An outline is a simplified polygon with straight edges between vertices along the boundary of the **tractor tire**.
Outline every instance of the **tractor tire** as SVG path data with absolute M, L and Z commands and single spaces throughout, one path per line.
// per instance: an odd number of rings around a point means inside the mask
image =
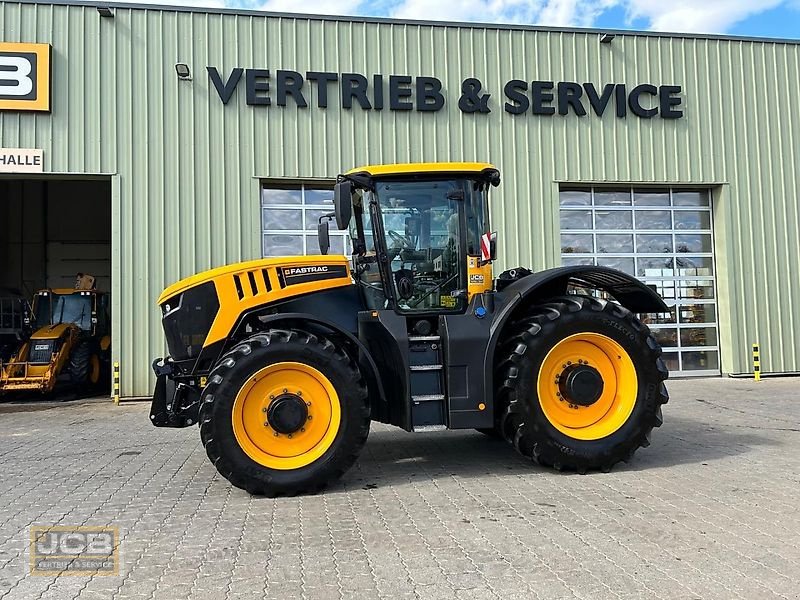
M 530 314 L 517 321 L 503 347 L 505 359 L 498 364 L 497 373 L 500 383 L 498 413 L 502 435 L 523 455 L 542 465 L 584 473 L 590 470 L 609 471 L 618 461 L 628 461 L 639 447 L 649 447 L 652 428 L 662 425 L 662 406 L 669 400 L 664 382 L 669 376 L 661 357 L 661 348 L 646 326 L 628 310 L 614 303 L 582 296 L 565 296 L 534 307 Z
M 90 370 L 90 366 L 92 353 L 88 342 L 79 342 L 70 354 L 67 369 L 70 379 L 73 384 L 82 384 L 87 382 Z
M 370 416 L 366 383 L 352 358 L 326 338 L 297 330 L 276 330 L 272 329 L 244 340 L 223 356 L 210 373 L 202 394 L 199 414 L 201 438 L 207 453 L 219 472 L 234 485 L 254 495 L 275 496 L 317 492 L 352 466 L 368 437 Z

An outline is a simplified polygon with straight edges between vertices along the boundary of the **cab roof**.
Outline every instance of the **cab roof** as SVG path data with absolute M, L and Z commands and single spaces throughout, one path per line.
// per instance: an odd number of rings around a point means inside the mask
M 358 173 L 366 173 L 375 177 L 411 174 L 462 173 L 481 173 L 487 170 L 497 170 L 495 166 L 489 163 L 475 162 L 434 162 L 430 163 L 404 163 L 377 165 L 370 165 L 352 169 L 345 174 L 352 175 Z

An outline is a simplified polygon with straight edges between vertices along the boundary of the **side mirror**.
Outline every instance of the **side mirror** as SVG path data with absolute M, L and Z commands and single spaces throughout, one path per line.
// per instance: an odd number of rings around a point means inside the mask
M 337 181 L 334 190 L 334 214 L 336 221 L 337 229 L 342 230 L 347 229 L 352 215 L 352 201 L 353 185 L 351 181 L 347 180 Z
M 334 217 L 335 213 L 329 213 L 322 216 L 319 219 L 317 230 L 318 240 L 321 255 L 327 255 L 330 248 L 329 223 L 330 218 Z
M 494 262 L 497 258 L 497 239 L 498 237 L 497 232 L 492 232 L 490 238 L 490 260 Z

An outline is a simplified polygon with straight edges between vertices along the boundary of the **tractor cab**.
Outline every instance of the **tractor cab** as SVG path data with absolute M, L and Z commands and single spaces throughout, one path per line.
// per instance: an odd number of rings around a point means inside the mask
M 349 228 L 353 249 L 353 272 L 368 309 L 392 309 L 405 314 L 463 313 L 472 295 L 491 289 L 491 261 L 495 258 L 493 237 L 489 235 L 488 187 L 499 184 L 499 172 L 490 165 L 482 163 L 450 164 L 431 166 L 429 172 L 414 164 L 415 173 L 405 172 L 399 165 L 364 167 L 341 176 L 335 187 L 335 219 L 339 229 Z M 481 253 L 481 240 L 490 240 L 491 248 Z
M 108 324 L 107 318 L 108 306 L 108 294 L 92 290 L 54 289 L 40 290 L 34 297 L 31 324 L 35 332 L 44 334 L 49 328 L 53 328 L 59 325 L 73 325 L 78 330 L 93 336 L 99 332 L 103 335 L 107 334 Z

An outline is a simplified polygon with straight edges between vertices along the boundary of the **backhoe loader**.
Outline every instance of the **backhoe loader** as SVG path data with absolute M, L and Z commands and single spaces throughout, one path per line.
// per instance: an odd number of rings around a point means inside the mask
M 158 299 L 169 355 L 152 363 L 157 378 L 150 417 L 156 427 L 185 427 L 199 423 L 201 438 L 212 464 L 233 484 L 254 494 L 276 495 L 315 492 L 343 474 L 354 463 L 367 438 L 371 420 L 391 424 L 413 433 L 473 428 L 509 441 L 519 453 L 542 465 L 574 471 L 607 470 L 649 443 L 651 430 L 662 423 L 661 405 L 669 399 L 664 383 L 668 376 L 658 344 L 637 313 L 662 313 L 670 310 L 654 290 L 623 272 L 596 266 L 571 266 L 536 272 L 520 267 L 492 276 L 498 237 L 491 233 L 488 192 L 500 183 L 500 171 L 486 163 L 425 163 L 368 166 L 351 170 L 336 179 L 333 212 L 319 219 L 320 255 L 261 259 L 212 269 L 169 286 Z M 352 257 L 327 255 L 330 220 L 341 230 L 349 229 Z

